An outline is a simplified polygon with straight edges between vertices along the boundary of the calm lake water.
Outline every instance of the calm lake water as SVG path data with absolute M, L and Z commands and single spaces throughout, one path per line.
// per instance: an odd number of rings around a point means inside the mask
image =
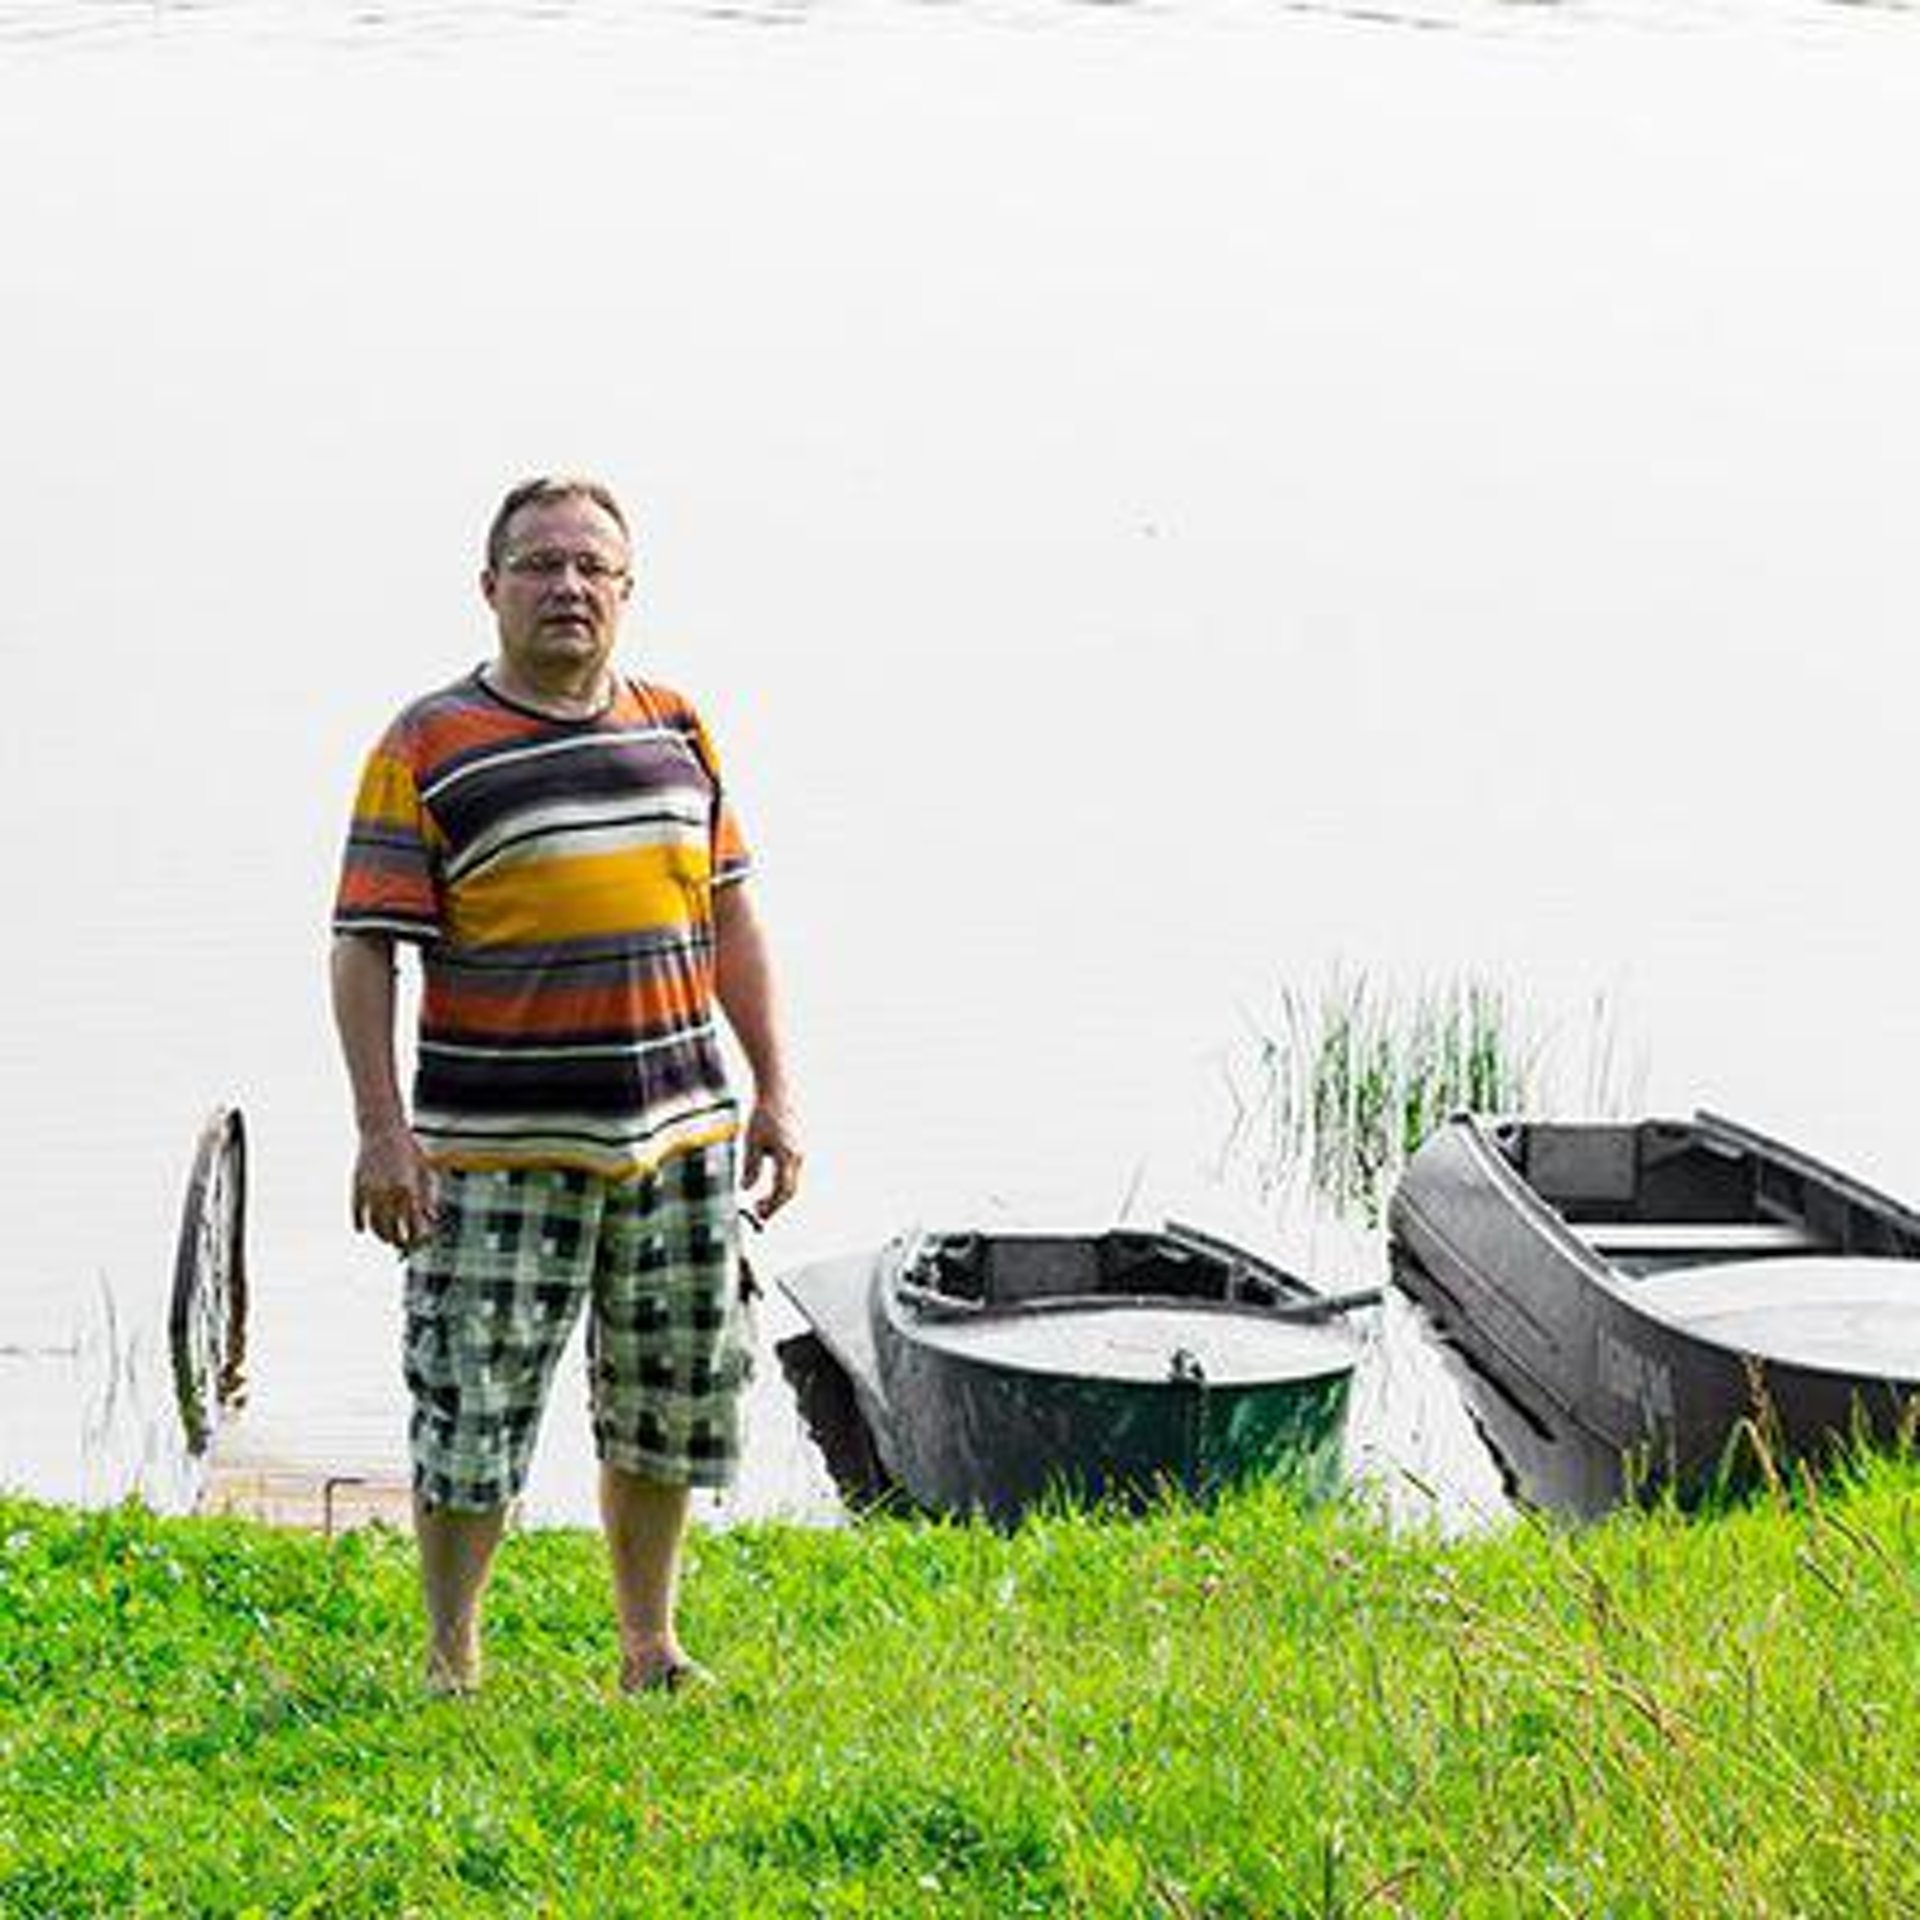
M 1652 1105 L 1727 1109 L 1911 1196 L 1920 1184 L 1907 1092 L 1920 1056 L 1909 868 L 1920 442 L 1920 22 L 1903 8 L 1697 0 L 1621 5 L 881 4 L 320 5 L 0 4 L 2 622 L 16 718 L 0 768 L 14 872 L 0 1082 L 12 1232 L 0 1316 L 0 1479 L 60 1497 L 181 1499 L 152 1385 L 179 1195 L 202 1117 L 237 1101 L 255 1136 L 253 1402 L 232 1441 L 245 1455 L 380 1472 L 400 1459 L 393 1261 L 344 1229 L 348 1118 L 322 995 L 326 904 L 357 759 L 392 708 L 487 652 L 475 549 L 497 493 L 523 471 L 582 465 L 614 480 L 642 529 L 629 662 L 700 697 L 732 762 L 784 963 L 810 1128 L 810 1191 L 760 1250 L 767 1271 L 929 1222 L 1184 1215 L 1351 1282 L 1379 1261 L 1365 1238 L 1277 1216 L 1222 1146 L 1275 995 L 1341 964 L 1412 982 L 1470 971 L 1507 983 L 1551 1029 L 1606 992 L 1645 1061 Z M 1499 1495 L 1435 1363 L 1394 1313 L 1362 1394 L 1363 1463 L 1472 1512 Z M 738 1511 L 821 1511 L 825 1487 L 770 1364 Z M 533 1490 L 539 1514 L 585 1511 L 584 1423 L 562 1397 Z

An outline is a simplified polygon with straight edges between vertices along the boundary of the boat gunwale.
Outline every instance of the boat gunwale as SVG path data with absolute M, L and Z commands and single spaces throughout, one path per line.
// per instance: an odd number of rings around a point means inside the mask
M 983 1373 L 1097 1388 L 1104 1393 L 1119 1392 L 1157 1395 L 1182 1390 L 1213 1397 L 1303 1391 L 1324 1382 L 1351 1380 L 1360 1358 L 1357 1346 L 1330 1356 L 1334 1363 L 1312 1371 L 1239 1380 L 1189 1379 L 1131 1376 L 1078 1364 L 1070 1369 L 1042 1366 L 1029 1361 L 970 1351 L 964 1339 L 952 1342 L 936 1335 L 971 1323 L 944 1322 L 932 1338 L 901 1328 L 903 1336 L 944 1362 Z M 1339 1330 L 1315 1328 L 1310 1332 L 1330 1334 L 1329 1346 L 1341 1341 Z
M 1486 1116 L 1461 1112 L 1450 1117 L 1445 1127 L 1485 1171 L 1493 1185 L 1515 1202 L 1515 1211 L 1582 1274 L 1599 1284 L 1612 1297 L 1625 1301 L 1632 1277 L 1589 1244 L 1512 1163 L 1493 1138 Z M 1550 1339 L 1556 1338 L 1517 1296 L 1503 1292 L 1499 1296 Z M 1424 1214 L 1424 1210 L 1406 1197 L 1404 1187 L 1394 1195 L 1395 1204 Z M 1500 1120 L 1491 1125 L 1529 1124 Z M 1453 1244 L 1443 1232 L 1432 1235 Z M 1456 1256 L 1466 1260 L 1455 1245 Z
M 1884 1217 L 1920 1242 L 1920 1212 L 1861 1180 L 1797 1148 L 1710 1110 L 1698 1109 L 1691 1122 L 1699 1132 L 1821 1186 L 1848 1203 Z M 1848 1250 L 1836 1248 L 1835 1252 L 1845 1257 Z
M 1347 1327 L 1339 1311 L 1330 1307 L 1325 1317 L 1304 1313 L 1288 1317 L 1252 1302 L 1167 1294 L 1036 1296 L 1026 1300 L 971 1304 L 954 1295 L 955 1310 L 923 1314 L 900 1294 L 910 1259 L 930 1236 L 917 1233 L 899 1236 L 880 1252 L 870 1305 L 891 1336 L 967 1366 L 1040 1380 L 1099 1382 L 1102 1386 L 1161 1392 L 1186 1383 L 1212 1394 L 1268 1391 L 1351 1377 L 1361 1358 L 1361 1342 Z M 1254 1325 L 1289 1327 L 1329 1350 L 1329 1365 L 1311 1372 L 1263 1380 L 1225 1382 L 1140 1379 L 1080 1366 L 1069 1370 L 970 1351 L 963 1330 L 982 1325 L 1002 1327 L 1059 1312 L 1064 1317 L 1118 1308 L 1155 1309 L 1235 1318 Z M 1299 1303 L 1333 1301 L 1297 1279 L 1305 1298 Z M 1093 1233 L 1050 1236 L 1003 1235 L 999 1237 L 1099 1238 Z
M 1222 1299 L 1167 1293 L 1084 1293 L 1036 1296 L 1017 1300 L 973 1300 L 963 1295 L 947 1295 L 894 1274 L 892 1281 L 894 1294 L 908 1309 L 924 1316 L 924 1324 L 963 1325 L 1084 1312 L 1102 1312 L 1120 1309 L 1156 1309 L 1189 1313 L 1230 1315 L 1261 1323 L 1312 1328 L 1341 1321 L 1346 1313 L 1379 1304 L 1384 1290 L 1374 1286 L 1334 1295 L 1311 1295 L 1269 1304 L 1246 1298 Z
M 1446 1125 L 1505 1193 L 1519 1196 L 1519 1212 L 1570 1258 L 1579 1275 L 1594 1281 L 1631 1324 L 1657 1342 L 1679 1341 L 1743 1367 L 1755 1364 L 1813 1387 L 1829 1384 L 1837 1391 L 1881 1387 L 1920 1396 L 1920 1377 L 1873 1373 L 1818 1364 L 1761 1351 L 1715 1335 L 1697 1323 L 1652 1311 L 1646 1289 L 1657 1288 L 1657 1279 L 1634 1276 L 1591 1247 L 1521 1173 L 1494 1142 L 1486 1116 L 1462 1112 L 1450 1117 Z M 1663 1122 L 1656 1115 L 1628 1125 L 1689 1125 L 1743 1151 L 1761 1153 L 1780 1165 L 1908 1222 L 1920 1236 L 1920 1216 L 1811 1157 L 1704 1110 L 1690 1122 Z M 1397 1191 L 1394 1211 L 1417 1218 L 1424 1235 L 1445 1245 L 1457 1265 L 1477 1273 L 1480 1264 L 1435 1224 L 1420 1203 Z M 1533 1383 L 1537 1377 L 1480 1327 L 1477 1337 Z M 1501 1302 L 1538 1327 L 1537 1318 L 1511 1293 L 1495 1287 Z M 1543 1396 L 1585 1428 L 1577 1407 L 1550 1391 Z M 1835 1258 L 1863 1257 L 1833 1248 Z M 1786 1253 L 1776 1257 L 1784 1261 L 1807 1256 Z M 1493 1124 L 1531 1124 L 1500 1119 Z

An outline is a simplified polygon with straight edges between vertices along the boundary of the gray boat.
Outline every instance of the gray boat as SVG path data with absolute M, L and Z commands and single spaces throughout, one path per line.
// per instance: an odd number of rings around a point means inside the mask
M 779 1281 L 847 1382 L 880 1474 L 922 1509 L 1012 1519 L 1040 1500 L 1141 1502 L 1174 1489 L 1203 1500 L 1230 1483 L 1258 1476 L 1288 1476 L 1313 1493 L 1337 1481 L 1350 1381 L 1359 1348 L 1342 1315 L 1379 1299 L 1379 1288 L 1332 1296 L 1230 1244 L 1184 1227 L 1082 1234 L 910 1233 L 873 1252 L 799 1268 Z
M 1817 1463 L 1857 1436 L 1887 1444 L 1911 1438 L 1920 1383 L 1920 1215 L 1811 1156 L 1705 1112 L 1691 1119 L 1585 1124 L 1452 1118 L 1415 1153 L 1389 1204 L 1395 1279 L 1429 1309 L 1465 1362 L 1468 1394 L 1525 1498 L 1590 1513 L 1633 1491 L 1672 1487 L 1686 1498 L 1795 1459 Z

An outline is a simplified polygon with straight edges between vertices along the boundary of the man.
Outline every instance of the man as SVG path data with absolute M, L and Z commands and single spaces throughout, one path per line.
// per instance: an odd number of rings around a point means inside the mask
M 789 1103 L 768 947 L 744 882 L 749 856 L 703 725 L 678 694 L 615 674 L 611 657 L 633 580 L 627 520 L 597 481 L 546 477 L 515 487 L 494 516 L 480 583 L 498 634 L 492 661 L 402 711 L 367 761 L 356 800 L 334 921 L 333 1002 L 359 1123 L 352 1220 L 408 1255 L 406 1357 L 430 1687 L 468 1693 L 480 1682 L 480 1606 L 508 1503 L 521 1489 L 556 1361 L 584 1302 L 601 1510 L 613 1568 L 623 1687 L 671 1689 L 700 1674 L 675 1631 L 676 1582 L 691 1487 L 725 1485 L 737 1457 L 739 1392 L 748 1362 L 740 1313 L 736 1149 L 744 1148 L 744 1188 L 763 1219 L 792 1197 L 802 1162 Z M 412 1116 L 395 1072 L 395 940 L 419 944 L 424 974 Z M 743 1133 L 725 1078 L 712 1016 L 716 1000 L 748 1059 L 755 1095 Z

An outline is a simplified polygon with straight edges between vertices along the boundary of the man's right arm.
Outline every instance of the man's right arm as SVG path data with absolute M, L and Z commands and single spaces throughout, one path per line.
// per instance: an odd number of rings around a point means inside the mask
M 355 1230 L 369 1230 L 386 1243 L 406 1251 L 432 1235 L 436 1197 L 433 1173 L 410 1127 L 399 1086 L 395 1048 L 396 991 L 392 937 L 373 933 L 336 934 L 330 964 L 334 1016 L 352 1089 L 359 1143 L 353 1177 L 352 1214 Z

